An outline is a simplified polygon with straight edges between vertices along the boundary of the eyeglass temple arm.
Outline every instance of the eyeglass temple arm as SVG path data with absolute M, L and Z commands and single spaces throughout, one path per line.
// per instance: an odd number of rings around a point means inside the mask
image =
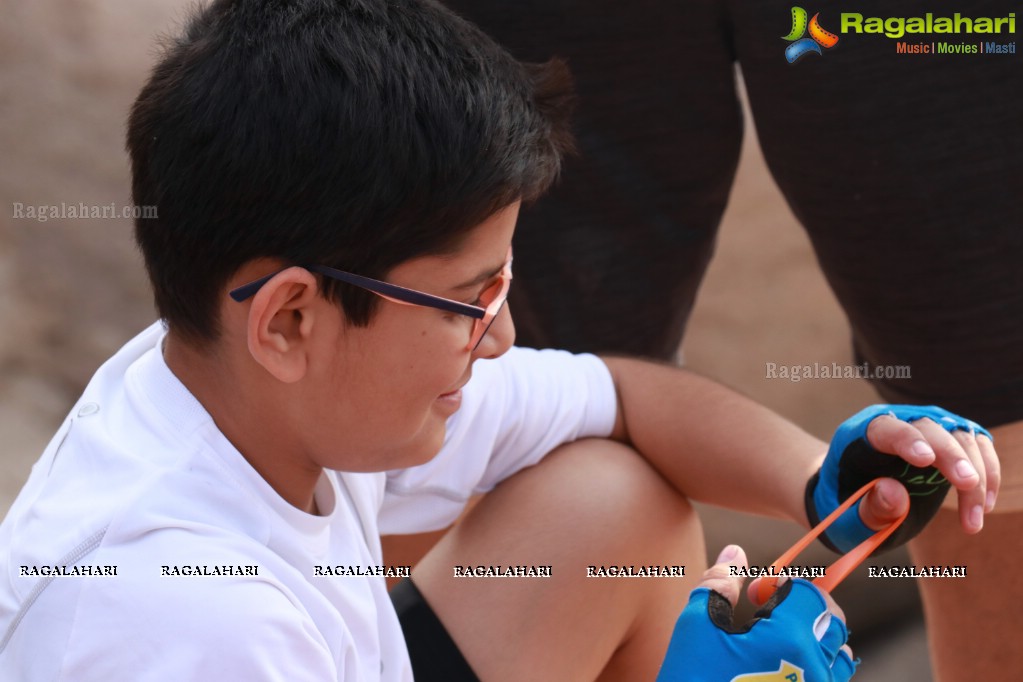
M 366 289 L 396 302 L 439 309 L 450 312 L 471 317 L 475 319 L 483 319 L 486 309 L 475 306 L 428 294 L 378 280 L 338 270 L 325 266 L 307 266 L 308 270 Z
M 252 296 L 268 281 L 278 274 L 278 272 L 274 272 L 234 289 L 229 292 L 230 297 L 237 302 L 242 302 Z
M 325 266 L 304 266 L 307 270 L 366 289 L 398 303 L 430 307 L 481 320 L 485 315 L 485 309 L 475 306 L 427 294 L 388 283 L 357 275 Z M 235 302 L 241 302 L 249 298 L 278 273 L 274 272 L 232 290 L 228 293 Z

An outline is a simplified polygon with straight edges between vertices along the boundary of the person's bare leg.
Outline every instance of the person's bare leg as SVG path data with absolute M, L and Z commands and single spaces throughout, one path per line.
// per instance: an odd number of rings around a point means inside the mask
M 701 526 L 692 507 L 633 451 L 610 441 L 591 439 L 561 447 L 537 466 L 519 473 L 489 494 L 435 546 L 413 571 L 413 579 L 479 676 L 488 682 L 532 680 L 653 680 L 662 660 L 676 619 L 706 565 Z M 685 578 L 586 578 L 589 565 L 685 565 Z M 552 578 L 453 578 L 453 566 L 552 565 Z
M 1023 669 L 1023 649 L 1015 642 L 1019 629 L 1015 606 L 1023 601 L 1023 577 L 1018 568 L 1023 552 L 1023 421 L 992 430 L 1001 461 L 1002 486 L 994 513 L 985 514 L 984 529 L 977 535 L 966 535 L 961 529 L 958 511 L 943 508 L 925 531 L 909 545 L 916 565 L 967 565 L 967 578 L 919 579 L 935 679 L 939 682 L 957 682 L 961 680 L 1001 680 Z
M 419 563 L 427 553 L 450 529 L 449 527 L 440 530 L 418 534 L 390 535 L 382 536 L 381 541 L 384 565 L 393 566 L 413 566 Z M 483 497 L 474 495 L 467 504 L 459 519 L 464 518 Z M 386 579 L 388 588 L 392 588 L 403 579 L 395 577 Z

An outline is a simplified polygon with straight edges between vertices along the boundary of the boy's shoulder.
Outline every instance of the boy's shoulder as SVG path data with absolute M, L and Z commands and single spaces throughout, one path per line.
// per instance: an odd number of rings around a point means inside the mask
M 215 429 L 176 428 L 145 402 L 145 356 L 157 337 L 144 333 L 144 344 L 131 343 L 101 368 L 35 467 L 31 477 L 0 528 L 0 636 L 7 653 L 0 657 L 0 679 L 7 679 L 5 666 L 30 659 L 29 668 L 17 670 L 18 679 L 55 679 L 57 669 L 70 679 L 140 679 L 155 662 L 171 676 L 179 669 L 181 679 L 210 679 L 221 668 L 260 679 L 260 666 L 270 670 L 267 651 L 274 649 L 288 660 L 308 659 L 323 679 L 333 679 L 333 655 L 319 644 L 305 608 L 315 602 L 308 594 L 295 595 L 294 567 L 267 546 L 274 525 L 267 507 L 217 447 Z M 123 641 L 125 650 L 112 655 L 111 641 Z
M 150 403 L 146 393 L 161 388 L 148 374 L 160 371 L 155 357 L 162 331 L 155 325 L 131 341 L 99 369 L 35 466 L 0 528 L 0 569 L 6 579 L 0 592 L 0 625 L 63 578 L 115 578 L 117 584 L 126 584 L 128 566 L 117 563 L 145 556 L 152 558 L 176 545 L 201 548 L 206 544 L 227 547 L 226 538 L 248 538 L 256 548 L 267 533 L 268 520 L 241 485 L 232 485 L 228 467 L 211 452 L 210 433 L 202 431 L 206 419 L 197 416 L 189 426 Z
M 123 533 L 147 533 L 144 520 L 149 509 L 150 523 L 173 523 L 174 512 L 155 512 L 160 506 L 195 512 L 209 495 L 225 495 L 224 488 L 208 484 L 213 472 L 203 476 L 206 434 L 200 431 L 209 418 L 195 415 L 190 425 L 166 408 L 173 400 L 161 384 L 167 367 L 158 361 L 158 344 L 163 332 L 155 324 L 127 344 L 98 370 L 34 467 L 0 528 L 0 544 L 9 558 L 42 565 L 66 561 L 91 550 L 114 537 L 110 529 L 125 526 Z M 175 503 L 175 497 L 192 497 L 191 503 Z M 161 394 L 161 404 L 151 402 L 153 393 Z M 197 476 L 179 476 L 180 471 L 197 472 Z M 183 412 L 195 412 L 193 405 L 184 404 Z

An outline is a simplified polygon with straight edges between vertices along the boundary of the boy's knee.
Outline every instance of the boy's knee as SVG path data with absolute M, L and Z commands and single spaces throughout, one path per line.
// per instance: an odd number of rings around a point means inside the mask
M 638 453 L 630 447 L 610 440 L 593 438 L 581 440 L 561 446 L 530 472 L 537 478 L 552 520 L 570 524 L 582 534 L 601 544 L 634 544 L 654 543 L 660 545 L 702 538 L 696 513 L 685 497 L 675 489 Z

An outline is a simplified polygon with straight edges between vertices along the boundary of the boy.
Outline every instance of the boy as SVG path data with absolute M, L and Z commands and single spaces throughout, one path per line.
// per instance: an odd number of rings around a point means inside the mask
M 834 447 L 818 480 L 824 445 L 761 407 L 694 375 L 636 361 L 513 349 L 514 327 L 504 302 L 511 280 L 512 237 L 520 203 L 537 197 L 554 181 L 567 144 L 568 77 L 558 64 L 524 68 L 471 26 L 429 1 L 223 0 L 198 12 L 168 49 L 134 104 L 128 130 L 135 204 L 158 206 L 158 218 L 135 224 L 162 323 L 143 331 L 101 367 L 36 467 L 0 530 L 8 581 L 0 591 L 0 677 L 27 680 L 376 680 L 443 679 L 651 679 L 659 669 L 694 680 L 723 650 L 689 651 L 703 622 L 689 610 L 665 659 L 674 621 L 703 559 L 702 537 L 687 496 L 803 523 L 828 512 L 851 450 Z M 937 467 L 958 489 L 967 531 L 979 531 L 985 490 L 997 490 L 995 451 L 971 423 L 950 416 L 949 426 L 895 409 L 895 415 L 861 420 L 847 430 L 895 463 Z M 493 491 L 439 543 L 389 597 L 381 558 L 380 535 L 443 529 L 461 512 L 470 494 Z M 835 544 L 885 526 L 910 504 L 903 486 L 889 479 L 868 496 Z M 682 566 L 686 576 L 613 582 L 584 578 L 588 565 Z M 852 673 L 837 617 L 819 646 L 830 645 L 836 680 Z M 526 576 L 496 581 L 458 577 L 478 566 L 526 566 Z M 829 609 L 815 589 L 795 580 L 816 605 L 809 624 Z M 742 564 L 738 549 L 723 561 Z

